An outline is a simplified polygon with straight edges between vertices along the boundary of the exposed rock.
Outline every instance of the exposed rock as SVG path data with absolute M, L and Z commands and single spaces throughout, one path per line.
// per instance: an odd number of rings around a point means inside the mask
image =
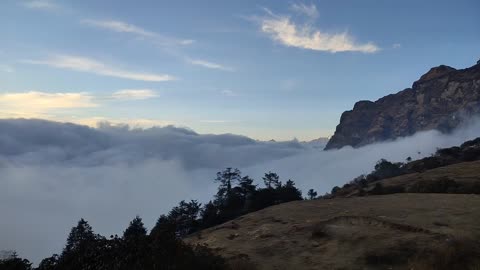
M 353 110 L 344 112 L 334 134 L 324 149 L 340 148 L 348 145 L 357 147 L 372 143 L 411 135 L 419 131 L 436 129 L 445 132 L 449 132 L 459 125 L 466 117 L 480 113 L 480 64 L 478 64 L 466 69 L 459 70 L 443 65 L 433 68 L 421 77 L 418 81 L 414 82 L 412 87 L 391 95 L 386 96 L 374 102 L 370 101 L 360 101 L 355 104 Z

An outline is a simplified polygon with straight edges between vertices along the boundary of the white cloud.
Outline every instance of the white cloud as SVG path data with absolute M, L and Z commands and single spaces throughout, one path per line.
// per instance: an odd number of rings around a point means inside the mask
M 196 40 L 188 39 L 184 39 L 186 40 L 182 40 L 181 39 L 180 44 L 185 45 L 189 45 L 194 43 L 195 41 Z
M 208 123 L 215 124 L 228 123 L 232 121 L 224 120 L 200 120 L 201 123 Z
M 94 107 L 98 105 L 93 102 L 93 97 L 89 94 L 84 92 L 76 93 L 51 93 L 35 91 L 29 91 L 31 92 L 15 93 L 4 93 L 0 94 L 0 104 L 1 106 L 0 115 L 6 116 L 29 117 L 36 117 L 43 116 L 48 112 L 60 109 L 81 108 Z
M 211 69 L 216 69 L 226 71 L 234 71 L 234 69 L 230 67 L 225 66 L 217 63 L 210 62 L 205 60 L 197 59 L 188 59 L 187 61 L 191 64 L 200 66 Z
M 122 89 L 124 90 L 120 90 L 113 93 L 112 96 L 115 99 L 121 99 L 130 100 L 128 99 L 139 100 L 153 98 L 158 96 L 158 95 L 154 90 L 148 89 Z
M 117 32 L 120 32 L 131 33 L 143 36 L 151 37 L 157 35 L 154 33 L 141 28 L 134 25 L 119 21 L 111 20 L 98 20 L 84 19 L 86 20 L 82 20 L 82 23 L 96 27 L 105 29 Z
M 32 9 L 53 10 L 58 8 L 58 4 L 57 6 L 53 1 L 49 0 L 30 0 L 32 1 L 27 1 L 22 3 L 23 6 Z
M 297 4 L 296 3 L 292 4 L 290 8 L 294 11 L 300 14 L 303 14 L 311 18 L 317 18 L 318 16 L 318 11 L 316 7 L 313 3 L 309 6 L 305 4 L 301 3 Z
M 260 19 L 261 31 L 270 36 L 273 40 L 286 46 L 319 51 L 325 51 L 333 53 L 340 52 L 354 51 L 366 53 L 374 53 L 380 49 L 375 44 L 370 42 L 362 44 L 355 42 L 353 38 L 347 32 L 337 33 L 327 33 L 315 28 L 309 24 L 299 25 L 292 21 L 290 17 L 276 15 L 267 9 L 268 16 Z
M 93 73 L 99 75 L 108 76 L 126 79 L 144 81 L 158 82 L 175 80 L 175 77 L 165 74 L 160 74 L 136 72 L 119 69 L 89 58 L 69 55 L 56 55 L 45 60 L 28 60 L 22 61 L 27 63 L 44 65 L 64 69 L 68 69 L 83 72 Z
M 124 33 L 128 33 L 143 37 L 149 38 L 158 43 L 163 45 L 167 44 L 186 45 L 194 44 L 194 40 L 188 39 L 177 39 L 169 37 L 164 36 L 152 31 L 147 30 L 129 23 L 124 22 L 116 20 L 102 20 L 84 19 L 80 23 L 98 28 L 104 29 L 115 32 Z
M 394 49 L 397 49 L 402 47 L 400 43 L 396 43 L 392 45 L 393 50 Z
M 223 95 L 231 97 L 237 96 L 237 92 L 236 94 L 234 91 L 227 89 L 226 90 L 222 90 L 221 93 Z

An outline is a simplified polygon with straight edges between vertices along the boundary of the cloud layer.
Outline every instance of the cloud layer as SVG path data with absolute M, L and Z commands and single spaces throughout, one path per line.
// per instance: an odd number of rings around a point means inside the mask
M 430 155 L 439 147 L 455 145 L 477 136 L 480 131 L 480 122 L 473 123 L 448 136 L 435 131 L 419 133 L 414 136 L 354 149 L 347 147 L 339 150 L 323 151 L 296 141 L 284 142 L 259 142 L 243 136 L 229 134 L 221 135 L 202 135 L 188 129 L 169 126 L 146 129 L 130 129 L 126 126 L 113 126 L 105 123 L 96 129 L 78 125 L 37 120 L 5 120 L 0 120 L 0 169 L 2 176 L 0 183 L 0 249 L 16 249 L 21 256 L 25 256 L 37 262 L 42 258 L 61 251 L 69 230 L 79 218 L 83 217 L 90 221 L 96 232 L 106 235 L 122 232 L 133 217 L 138 214 L 144 218 L 146 224 L 150 229 L 158 216 L 183 199 L 198 199 L 203 202 L 210 198 L 215 193 L 215 185 L 212 181 L 217 171 L 229 166 L 240 168 L 243 172 L 259 180 L 265 171 L 277 171 L 283 180 L 293 179 L 302 190 L 313 188 L 322 193 L 363 173 L 369 172 L 381 157 L 394 161 L 403 161 L 409 156 L 416 158 Z

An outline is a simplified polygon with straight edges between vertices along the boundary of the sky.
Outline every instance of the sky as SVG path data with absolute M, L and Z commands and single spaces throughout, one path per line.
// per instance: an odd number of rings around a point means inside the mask
M 312 188 L 323 194 L 361 174 L 370 172 L 380 157 L 395 161 L 429 156 L 439 147 L 456 145 L 479 135 L 480 121 L 476 118 L 451 134 L 441 134 L 437 131 L 420 132 L 412 136 L 354 149 L 348 146 L 338 150 L 320 151 L 322 142 L 311 144 L 302 141 L 332 135 L 343 111 L 348 110 L 359 100 L 373 100 L 407 88 L 432 67 L 444 64 L 457 68 L 471 67 L 480 57 L 480 4 L 477 0 L 441 1 L 381 1 L 377 0 L 349 1 L 229 1 L 211 0 L 207 1 L 37 0 L 1 0 L 0 5 L 0 171 L 0 250 L 13 249 L 36 263 L 42 258 L 61 251 L 70 228 L 82 217 L 86 218 L 98 233 L 108 235 L 121 232 L 135 215 L 140 215 L 149 229 L 160 214 L 164 214 L 181 200 L 197 199 L 203 203 L 211 199 L 216 189 L 213 179 L 216 173 L 226 167 L 237 167 L 260 183 L 263 172 L 276 171 L 284 182 L 291 178 L 302 191 Z
M 479 2 L 475 0 L 443 1 L 380 1 L 376 0 L 354 1 L 182 1 L 131 1 L 3 0 L 0 7 L 0 118 L 38 118 L 96 126 L 96 122 L 124 123 L 142 127 L 172 125 L 189 128 L 199 133 L 238 134 L 261 140 L 289 140 L 293 138 L 308 140 L 332 135 L 343 111 L 351 109 L 357 100 L 373 100 L 407 88 L 431 67 L 444 64 L 457 68 L 468 68 L 480 58 Z

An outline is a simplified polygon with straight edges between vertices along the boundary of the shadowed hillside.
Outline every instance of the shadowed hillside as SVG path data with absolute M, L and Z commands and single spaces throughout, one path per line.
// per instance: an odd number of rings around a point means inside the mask
M 478 261 L 474 262 L 478 250 L 478 243 L 471 241 L 480 237 L 480 195 L 426 194 L 395 194 L 389 195 L 292 202 L 275 206 L 246 215 L 221 225 L 200 232 L 187 238 L 187 242 L 206 244 L 220 254 L 240 265 L 245 265 L 245 269 L 315 269 L 408 269 L 408 267 L 423 266 L 415 269 L 469 269 L 452 267 L 478 265 Z M 437 261 L 442 265 L 434 265 Z

